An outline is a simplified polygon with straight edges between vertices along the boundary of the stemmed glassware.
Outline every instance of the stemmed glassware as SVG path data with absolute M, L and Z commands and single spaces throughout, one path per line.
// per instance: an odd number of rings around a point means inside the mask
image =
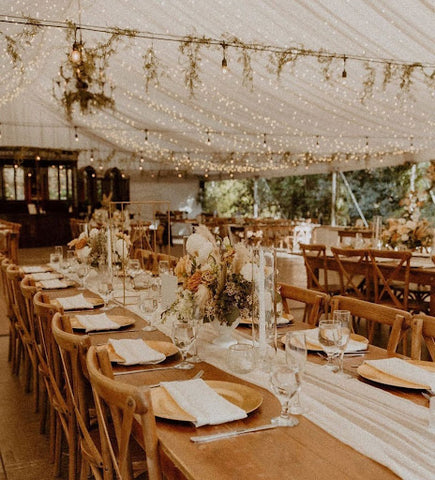
M 194 368 L 194 365 L 186 360 L 187 351 L 188 351 L 191 345 L 194 340 L 194 329 L 192 325 L 188 323 L 175 323 L 173 329 L 173 339 L 175 344 L 179 349 L 182 355 L 182 363 L 177 364 L 175 368 L 182 369 L 190 369 Z
M 269 379 L 273 391 L 281 402 L 281 409 L 280 416 L 271 419 L 271 423 L 280 426 L 295 426 L 300 422 L 290 414 L 290 403 L 292 399 L 297 393 L 300 387 L 300 378 L 299 371 L 296 365 L 292 365 L 285 362 L 275 362 L 272 366 Z
M 334 372 L 338 370 L 337 366 L 333 362 L 333 358 L 340 352 L 339 345 L 341 334 L 341 329 L 339 324 L 332 319 L 327 319 L 319 321 L 319 342 L 327 356 L 327 363 L 324 367 Z
M 304 370 L 307 358 L 307 354 L 306 337 L 304 331 L 295 331 L 286 333 L 285 352 L 287 365 L 294 366 L 298 369 L 299 382 L 300 381 Z M 289 409 L 290 413 L 298 415 L 306 412 L 304 408 L 301 404 L 300 401 L 299 389 L 294 397 Z
M 333 313 L 333 321 L 339 325 L 340 334 L 337 339 L 337 345 L 339 349 L 339 368 L 337 373 L 341 375 L 345 375 L 343 369 L 344 357 L 344 353 L 348 344 L 350 338 L 351 332 L 351 316 L 350 311 L 346 310 L 335 310 Z
M 87 275 L 89 271 L 89 267 L 85 261 L 83 261 L 79 263 L 78 264 L 75 272 L 79 280 L 80 285 L 79 285 L 78 289 L 80 290 L 84 290 L 85 289 L 84 282 Z
M 107 271 L 100 272 L 100 276 L 98 284 L 98 292 L 102 297 L 104 301 L 104 305 L 102 310 L 108 310 L 108 303 L 112 295 L 113 291 L 113 281 L 111 273 Z
M 133 287 L 135 286 L 134 281 L 135 281 L 135 277 L 141 272 L 141 268 L 139 259 L 131 259 L 128 261 L 127 270 L 127 274 L 131 277 L 132 281 Z
M 202 362 L 202 360 L 199 355 L 197 346 L 198 340 L 198 334 L 203 321 L 202 317 L 198 311 L 195 311 L 194 315 L 191 322 L 192 325 L 194 330 L 194 337 L 192 353 L 191 357 L 189 358 L 189 362 L 192 363 L 197 363 Z
M 170 266 L 168 261 L 166 260 L 160 260 L 158 266 L 159 276 L 160 276 L 165 273 L 170 273 Z

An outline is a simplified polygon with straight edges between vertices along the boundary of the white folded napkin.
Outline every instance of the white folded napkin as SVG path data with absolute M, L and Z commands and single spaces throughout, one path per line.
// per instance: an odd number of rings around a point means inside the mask
M 92 331 L 109 330 L 114 330 L 119 329 L 121 325 L 111 320 L 105 313 L 94 315 L 77 315 L 75 316 L 79 323 L 85 328 L 86 332 Z
M 398 358 L 386 358 L 388 359 L 374 360 L 366 360 L 365 363 L 383 372 L 398 378 L 406 380 L 410 382 L 428 386 L 430 389 L 435 391 L 435 373 L 429 371 L 418 366 Z
M 72 296 L 68 297 L 55 298 L 61 305 L 64 311 L 71 310 L 93 309 L 94 305 L 87 300 L 82 294 Z
M 109 342 L 113 347 L 117 355 L 121 356 L 124 360 L 121 365 L 150 364 L 160 363 L 165 360 L 166 356 L 162 353 L 155 350 L 150 347 L 141 339 L 121 339 L 119 340 L 109 339 Z
M 50 269 L 46 267 L 42 266 L 22 266 L 21 268 L 25 274 L 37 273 L 41 273 L 49 271 Z
M 57 289 L 66 288 L 68 285 L 64 282 L 56 278 L 57 279 L 45 280 L 40 281 L 40 283 L 43 289 Z
M 179 406 L 187 413 L 196 419 L 194 423 L 197 428 L 206 424 L 215 425 L 241 419 L 247 417 L 247 413 L 242 409 L 228 401 L 217 393 L 201 379 L 195 379 L 184 381 L 162 382 L 160 384 L 170 395 Z
M 314 328 L 316 329 L 304 330 L 306 337 L 306 341 L 317 348 L 322 348 L 322 347 L 319 341 L 318 336 L 319 328 Z M 367 342 L 361 342 L 354 340 L 350 339 L 347 346 L 345 352 L 354 352 L 367 349 Z
M 44 272 L 40 273 L 31 274 L 34 281 L 48 280 L 59 279 L 57 278 L 62 278 L 62 275 L 58 273 Z

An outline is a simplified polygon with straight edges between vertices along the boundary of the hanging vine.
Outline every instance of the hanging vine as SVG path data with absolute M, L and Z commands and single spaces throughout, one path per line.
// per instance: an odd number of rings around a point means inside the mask
M 146 91 L 148 94 L 150 84 L 157 86 L 159 85 L 159 81 L 160 63 L 155 53 L 153 46 L 150 46 L 147 50 L 143 56 L 144 63 L 143 67 L 145 74 L 145 85 Z
M 8 35 L 0 31 L 0 37 L 2 37 L 6 44 L 6 52 L 15 67 L 19 67 L 21 71 L 24 71 L 24 66 L 22 58 L 22 54 L 26 48 L 30 46 L 32 41 L 39 31 L 40 29 L 38 25 L 32 19 L 28 19 L 28 22 L 21 32 L 14 35 Z
M 362 95 L 360 99 L 362 104 L 364 104 L 366 99 L 373 96 L 373 92 L 376 78 L 376 71 L 367 61 L 364 66 L 367 73 L 365 78 L 363 82 L 363 90 Z
M 189 90 L 191 98 L 194 96 L 194 92 L 201 82 L 199 77 L 200 71 L 201 57 L 200 52 L 201 46 L 205 45 L 208 47 L 210 44 L 210 39 L 208 39 L 204 36 L 199 38 L 192 35 L 184 37 L 184 39 L 180 44 L 179 49 L 180 53 L 186 57 L 186 61 L 184 63 L 184 81 L 186 86 Z

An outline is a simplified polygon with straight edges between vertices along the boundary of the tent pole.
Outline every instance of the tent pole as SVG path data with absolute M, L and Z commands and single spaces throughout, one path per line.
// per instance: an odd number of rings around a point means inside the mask
M 364 215 L 361 210 L 359 205 L 347 180 L 343 172 L 339 171 L 340 175 L 345 185 L 354 204 L 356 209 L 357 209 L 358 213 L 363 221 L 365 227 L 368 227 L 368 224 Z
M 256 176 L 254 179 L 253 190 L 254 204 L 253 208 L 254 208 L 253 216 L 254 218 L 258 218 L 258 179 Z
M 337 175 L 335 171 L 333 171 L 332 174 L 331 195 L 331 224 L 332 226 L 336 226 L 336 195 L 337 179 Z

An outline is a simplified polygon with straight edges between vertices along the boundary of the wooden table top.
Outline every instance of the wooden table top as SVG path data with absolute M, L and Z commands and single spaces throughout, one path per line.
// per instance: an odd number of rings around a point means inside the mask
M 261 406 L 242 420 L 215 426 L 204 426 L 199 430 L 189 423 L 157 419 L 157 425 L 163 471 L 167 478 L 196 480 L 217 479 L 224 480 L 243 479 L 278 479 L 301 480 L 371 479 L 384 480 L 398 478 L 393 472 L 341 442 L 304 417 L 299 415 L 299 426 L 292 428 L 278 428 L 205 444 L 195 444 L 189 440 L 192 435 L 214 433 L 269 423 L 271 418 L 280 414 L 280 404 L 277 398 L 267 390 L 251 384 L 253 388 L 260 390 L 263 397 Z M 129 374 L 116 376 L 117 381 L 138 385 L 154 384 L 163 381 L 177 380 L 190 378 L 200 369 L 204 370 L 203 380 L 221 380 L 251 385 L 247 382 L 205 362 L 201 362 L 188 371 L 170 369 L 159 371 L 134 373 L 139 367 L 114 366 L 114 372 L 132 370 Z M 128 328 L 115 332 L 103 332 L 90 335 L 93 345 L 105 344 L 108 338 L 138 338 L 171 341 L 160 331 L 149 332 L 141 330 L 146 323 L 141 317 L 122 307 L 117 306 L 108 313 L 133 316 L 135 324 Z M 345 358 L 345 370 L 353 376 L 358 377 L 355 366 L 363 362 L 367 358 L 386 358 L 386 351 L 370 346 L 367 356 Z M 406 398 L 418 404 L 427 406 L 428 402 L 417 392 L 379 386 L 395 395 Z M 321 364 L 325 360 L 316 354 L 310 354 L 308 361 Z M 303 328 L 305 324 L 297 323 L 280 331 Z M 49 296 L 62 296 L 67 292 L 52 291 Z M 179 358 L 170 358 L 168 364 L 177 362 Z M 68 294 L 78 293 L 73 289 L 69 289 Z

